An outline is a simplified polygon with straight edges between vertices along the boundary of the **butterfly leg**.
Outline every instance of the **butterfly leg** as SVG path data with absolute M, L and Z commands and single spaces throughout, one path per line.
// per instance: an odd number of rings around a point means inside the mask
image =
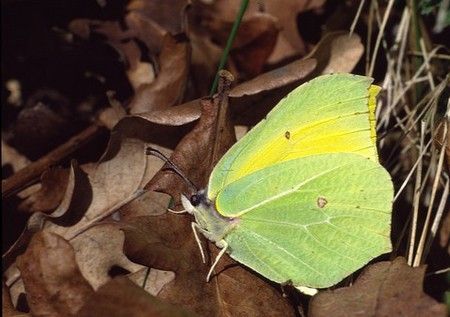
M 191 227 L 193 231 L 195 239 L 197 243 L 201 253 L 202 261 L 204 263 L 206 263 L 206 259 L 204 251 L 199 237 L 198 234 L 197 230 L 203 231 L 203 229 L 195 222 L 191 222 Z
M 219 241 L 215 244 L 219 247 L 222 248 L 218 255 L 216 256 L 215 260 L 210 269 L 207 276 L 206 281 L 209 282 L 211 276 L 217 264 L 228 248 L 228 244 L 225 240 L 221 240 L 222 241 Z

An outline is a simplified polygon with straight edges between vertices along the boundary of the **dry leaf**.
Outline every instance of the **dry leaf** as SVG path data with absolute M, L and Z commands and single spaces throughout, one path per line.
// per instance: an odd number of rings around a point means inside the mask
M 348 32 L 340 31 L 326 34 L 316 46 L 308 55 L 307 57 L 317 59 L 316 75 L 320 74 L 337 73 L 341 72 L 346 73 L 350 73 L 356 65 L 364 52 L 364 46 L 362 45 L 360 37 L 355 33 L 350 36 Z
M 202 100 L 202 114 L 199 121 L 193 130 L 180 141 L 171 157 L 171 161 L 190 178 L 193 183 L 205 186 L 210 172 L 217 161 L 235 141 L 234 130 L 228 116 L 228 94 L 231 82 L 227 75 L 221 79 L 221 85 L 219 85 L 219 91 L 214 98 Z M 161 171 L 146 185 L 146 189 L 164 192 L 179 200 L 179 193 L 184 192 L 185 184 L 181 183 L 179 178 L 174 178 L 173 172 L 167 171 Z
M 21 203 L 18 208 L 22 211 L 25 211 L 31 213 L 36 212 L 51 213 L 61 202 L 65 192 L 69 176 L 69 170 L 57 167 L 55 168 L 51 168 L 43 173 L 41 176 L 41 186 L 38 191 L 34 192 L 23 201 Z
M 173 35 L 180 33 L 184 31 L 185 17 L 185 9 L 190 1 L 186 0 L 177 0 L 173 1 L 161 0 L 154 1 L 138 0 L 132 0 L 127 4 L 127 9 L 131 11 L 137 11 L 148 19 L 153 21 Z
M 17 264 L 24 282 L 27 293 L 27 297 L 31 312 L 35 316 L 74 316 L 88 297 L 92 296 L 93 290 L 89 284 L 84 278 L 77 266 L 73 249 L 71 245 L 61 237 L 48 231 L 43 231 L 36 234 L 31 241 L 25 253 L 17 259 Z
M 150 295 L 139 287 L 124 277 L 117 277 L 101 287 L 93 296 L 91 296 L 85 305 L 78 314 L 78 316 L 101 316 L 120 317 L 124 316 L 137 317 L 194 317 L 196 315 L 182 308 L 162 301 Z
M 250 96 L 270 91 L 274 89 L 281 88 L 283 87 L 299 81 L 307 77 L 315 69 L 316 65 L 315 59 L 300 59 L 302 60 L 297 60 L 284 66 L 262 74 L 233 88 L 230 92 L 229 96 L 232 98 L 237 98 L 245 96 Z
M 279 28 L 277 25 L 277 20 L 270 15 L 262 13 L 255 13 L 242 21 L 230 52 L 230 56 L 237 65 L 238 69 L 252 77 L 258 74 L 262 71 L 263 67 L 274 48 L 278 36 Z M 206 22 L 202 27 L 207 28 L 213 43 L 218 43 L 221 47 L 225 47 L 227 41 L 234 21 L 226 21 L 218 19 L 210 21 L 213 23 Z
M 12 147 L 7 144 L 2 137 L 1 146 L 1 156 L 2 168 L 7 165 L 10 165 L 12 169 L 11 172 L 14 173 L 28 165 L 31 161 L 28 159 L 23 155 L 18 152 Z
M 74 249 L 77 262 L 80 270 L 85 278 L 94 289 L 97 289 L 111 279 L 110 271 L 114 269 L 131 272 L 136 272 L 144 268 L 142 266 L 132 262 L 123 254 L 123 249 L 124 237 L 123 232 L 119 230 L 119 227 L 112 224 L 101 224 L 91 228 L 75 238 L 71 242 Z
M 4 284 L 2 286 L 2 316 L 9 317 L 28 317 L 31 315 L 30 314 L 22 312 L 17 311 L 14 307 L 9 294 L 9 290 L 6 288 Z
M 320 292 L 311 299 L 309 316 L 313 317 L 326 316 L 418 316 L 447 316 L 445 305 L 439 303 L 424 293 L 422 287 L 426 266 L 414 268 L 407 265 L 405 259 L 400 257 L 391 262 L 381 262 L 370 265 L 364 270 L 352 286 L 329 291 Z
M 257 316 L 261 315 L 280 316 L 294 316 L 293 309 L 285 299 L 271 286 L 253 274 L 243 269 L 239 266 L 227 267 L 234 262 L 225 259 L 221 262 L 216 272 L 221 272 L 207 284 L 205 278 L 210 264 L 202 264 L 199 250 L 192 233 L 189 217 L 182 215 L 166 214 L 158 217 L 142 217 L 130 219 L 123 227 L 126 236 L 124 250 L 125 254 L 134 262 L 164 270 L 170 270 L 175 272 L 175 279 L 164 287 L 158 296 L 172 302 L 188 308 L 202 316 Z M 217 252 L 213 252 L 212 257 L 216 255 Z M 210 247 L 215 248 L 210 243 Z
M 249 5 L 244 15 L 243 22 L 255 15 L 263 13 L 271 16 L 276 19 L 279 26 L 280 32 L 277 38 L 277 41 L 272 53 L 268 59 L 268 63 L 273 64 L 277 63 L 287 58 L 298 55 L 303 56 L 306 52 L 306 47 L 298 32 L 297 21 L 297 16 L 302 12 L 322 7 L 325 1 L 323 0 L 284 0 L 280 1 L 250 1 Z M 241 0 L 217 0 L 208 5 L 197 1 L 194 2 L 192 10 L 200 21 L 200 26 L 211 25 L 219 25 L 220 21 L 232 23 L 235 19 L 241 3 Z
M 185 42 L 176 42 L 174 38 L 169 35 L 165 36 L 159 62 L 160 71 L 153 82 L 149 84 L 142 84 L 138 89 L 133 99 L 130 104 L 130 113 L 135 114 L 155 110 L 161 110 L 179 104 L 183 97 L 185 86 L 187 79 L 189 60 L 189 45 Z
M 297 22 L 297 16 L 302 12 L 320 8 L 324 5 L 325 0 L 283 0 L 279 1 L 265 1 L 264 6 L 264 11 L 278 19 L 282 29 L 273 53 L 267 61 L 272 64 L 279 62 L 289 57 L 297 55 L 303 56 L 306 52 L 306 46 L 298 31 Z M 298 23 L 302 23 L 301 19 Z

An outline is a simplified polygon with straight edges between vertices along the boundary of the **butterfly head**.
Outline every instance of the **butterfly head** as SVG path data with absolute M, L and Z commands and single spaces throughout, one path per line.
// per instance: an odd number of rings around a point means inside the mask
M 215 242 L 222 240 L 231 227 L 232 227 L 237 223 L 237 219 L 225 217 L 223 216 L 216 210 L 214 202 L 207 197 L 205 190 L 200 190 L 189 198 L 181 194 L 181 201 L 184 209 L 195 217 L 195 221 L 204 231 L 205 236 L 212 241 Z

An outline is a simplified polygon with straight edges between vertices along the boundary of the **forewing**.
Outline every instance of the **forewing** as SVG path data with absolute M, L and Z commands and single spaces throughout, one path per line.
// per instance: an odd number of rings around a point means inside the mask
M 233 258 L 270 279 L 279 282 L 292 281 L 295 286 L 305 286 L 319 288 L 328 287 L 335 284 L 376 257 L 391 250 L 390 233 L 391 212 L 393 189 L 389 174 L 379 164 L 359 155 L 341 153 L 320 155 L 302 158 L 280 163 L 249 175 L 231 184 L 218 194 L 216 206 L 222 214 L 231 217 L 239 217 L 239 225 L 224 238 L 230 245 L 229 253 Z
M 219 191 L 228 184 L 250 173 L 280 162 L 316 154 L 345 152 L 359 154 L 377 162 L 377 154 L 375 142 L 375 97 L 379 90 L 378 86 L 371 86 L 372 79 L 368 77 L 346 74 L 333 74 L 319 77 L 297 88 L 287 96 L 256 126 L 227 152 L 216 166 L 210 178 L 208 189 L 208 197 L 213 200 Z

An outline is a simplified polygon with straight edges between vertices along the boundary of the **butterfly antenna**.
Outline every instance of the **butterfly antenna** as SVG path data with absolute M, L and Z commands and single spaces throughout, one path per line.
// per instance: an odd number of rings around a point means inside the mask
M 187 178 L 183 172 L 167 157 L 161 152 L 158 150 L 147 146 L 146 150 L 146 154 L 148 155 L 152 155 L 159 158 L 165 162 L 166 164 L 170 165 L 170 168 L 178 175 L 196 192 L 198 191 L 197 187 L 194 184 L 189 178 Z

